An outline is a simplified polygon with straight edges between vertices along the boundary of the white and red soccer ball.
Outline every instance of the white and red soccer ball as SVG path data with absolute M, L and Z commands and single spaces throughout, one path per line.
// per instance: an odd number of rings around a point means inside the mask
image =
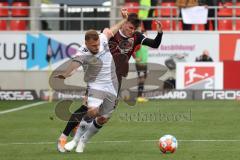
M 159 144 L 158 142 L 159 148 L 160 149 L 162 153 L 174 153 L 176 150 L 178 146 L 178 144 L 177 140 L 174 136 L 170 135 L 165 135 L 159 139 Z

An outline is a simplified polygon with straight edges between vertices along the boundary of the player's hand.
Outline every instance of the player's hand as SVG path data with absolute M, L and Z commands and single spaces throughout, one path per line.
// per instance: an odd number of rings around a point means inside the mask
M 162 25 L 160 21 L 161 20 L 155 20 L 156 25 L 157 23 L 157 28 L 158 32 L 162 32 Z
M 126 8 L 122 8 L 121 11 L 122 17 L 125 19 L 129 18 L 128 17 L 128 12 Z
M 55 75 L 54 78 L 63 79 L 67 78 L 63 75 L 61 74 L 57 75 Z

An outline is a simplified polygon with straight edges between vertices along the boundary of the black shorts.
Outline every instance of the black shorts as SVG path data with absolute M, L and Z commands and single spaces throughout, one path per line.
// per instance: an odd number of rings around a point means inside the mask
M 137 64 L 136 62 L 136 67 L 137 73 L 139 78 L 147 78 L 147 64 Z

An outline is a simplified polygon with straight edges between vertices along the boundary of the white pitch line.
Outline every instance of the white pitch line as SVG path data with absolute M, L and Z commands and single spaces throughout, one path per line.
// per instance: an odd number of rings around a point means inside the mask
M 0 112 L 0 116 L 2 114 L 4 114 L 17 111 L 25 109 L 36 106 L 47 103 L 49 102 L 37 102 L 35 103 L 26 105 L 18 107 L 18 108 L 11 109 L 3 111 Z
M 121 141 L 102 141 L 88 142 L 92 144 L 110 143 L 136 143 L 141 142 L 139 143 L 152 142 L 156 142 L 159 140 L 138 140 L 134 141 L 128 140 L 125 140 Z M 56 144 L 56 142 L 13 142 L 11 143 L 0 143 L 0 146 L 7 145 L 43 145 Z M 240 142 L 240 140 L 222 140 L 224 139 L 220 140 L 221 139 L 217 140 L 177 140 L 180 142 Z
M 189 142 L 240 142 L 240 140 L 222 140 L 218 139 L 220 140 L 180 140 L 178 141 Z

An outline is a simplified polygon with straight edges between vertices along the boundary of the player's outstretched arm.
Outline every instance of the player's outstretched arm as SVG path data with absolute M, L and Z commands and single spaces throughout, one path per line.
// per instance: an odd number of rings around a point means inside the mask
M 160 46 L 162 39 L 163 32 L 162 31 L 162 25 L 160 21 L 156 21 L 155 23 L 157 23 L 157 29 L 158 33 L 156 37 L 154 38 L 156 39 L 145 38 L 142 42 L 143 45 L 146 45 L 153 48 L 158 48 Z
M 55 78 L 64 79 L 71 76 L 76 69 L 80 67 L 80 63 L 79 63 L 75 61 L 71 61 L 70 65 L 68 66 L 64 73 L 54 76 Z
M 110 28 L 105 28 L 103 31 L 103 35 L 104 33 L 107 37 L 109 39 L 115 35 L 121 27 L 127 20 L 128 16 L 128 12 L 126 8 L 122 8 L 121 10 L 121 14 L 123 18 L 123 20 L 122 20 L 113 26 L 109 29 Z

